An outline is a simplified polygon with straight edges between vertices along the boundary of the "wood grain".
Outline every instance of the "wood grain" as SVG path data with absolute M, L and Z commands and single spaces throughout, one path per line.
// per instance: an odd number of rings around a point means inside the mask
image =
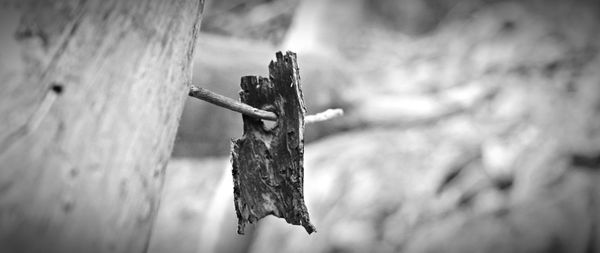
M 4 2 L 0 11 L 0 38 L 2 45 L 0 52 L 0 236 L 0 252 L 142 252 L 146 250 L 157 208 L 166 164 L 169 158 L 191 75 L 190 68 L 199 31 L 203 0 L 146 1 L 91 0 L 87 1 L 64 0 L 59 1 L 24 1 Z

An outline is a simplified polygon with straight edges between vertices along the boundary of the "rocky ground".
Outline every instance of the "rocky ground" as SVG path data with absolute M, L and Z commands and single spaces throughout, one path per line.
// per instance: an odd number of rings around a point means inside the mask
M 283 37 L 263 36 L 267 43 L 248 40 L 257 36 L 231 31 L 203 35 L 195 72 L 195 83 L 231 97 L 237 97 L 240 75 L 265 74 L 267 64 L 278 49 L 287 48 L 297 50 L 304 93 L 309 112 L 331 107 L 343 107 L 347 113 L 345 117 L 308 127 L 305 157 L 305 199 L 317 233 L 309 236 L 304 230 L 272 217 L 262 220 L 245 236 L 236 235 L 229 160 L 229 140 L 241 135 L 241 116 L 198 101 L 189 101 L 183 118 L 174 160 L 169 165 L 161 206 L 150 248 L 151 252 L 593 252 L 600 251 L 600 105 L 600 5 L 593 1 L 461 1 L 460 5 L 441 1 L 345 1 L 343 5 L 338 0 L 318 1 L 305 0 L 296 5 L 284 5 L 295 10 L 294 18 Z

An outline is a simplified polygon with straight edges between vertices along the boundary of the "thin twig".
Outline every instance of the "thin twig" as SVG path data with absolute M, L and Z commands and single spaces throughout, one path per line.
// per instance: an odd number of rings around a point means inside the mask
M 190 88 L 189 95 L 190 96 L 203 100 L 221 107 L 234 111 L 256 118 L 265 120 L 276 121 L 277 117 L 275 113 L 263 110 L 258 109 L 248 105 L 224 96 L 217 94 L 206 89 L 197 87 L 192 85 Z
M 326 109 L 328 110 L 313 115 L 309 115 L 305 117 L 305 123 L 308 124 L 324 121 L 337 117 L 342 116 L 343 114 L 343 110 L 338 108 L 339 109 Z
M 258 109 L 225 96 L 217 94 L 206 89 L 191 85 L 189 92 L 189 96 L 190 96 L 203 100 L 221 107 L 259 119 L 272 121 L 276 121 L 277 117 L 275 113 Z M 343 109 L 328 109 L 326 111 L 312 115 L 306 116 L 304 123 L 309 124 L 327 120 L 343 115 Z

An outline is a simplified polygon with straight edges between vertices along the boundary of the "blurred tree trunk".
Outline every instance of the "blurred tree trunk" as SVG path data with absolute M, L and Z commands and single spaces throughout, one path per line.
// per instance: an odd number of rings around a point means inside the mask
M 191 63 L 200 25 L 204 0 L 146 1 L 91 0 L 87 1 L 64 0 L 60 1 L 17 1 L 0 3 L 0 138 L 0 252 L 145 252 L 157 210 L 166 164 L 169 158 L 191 75 Z

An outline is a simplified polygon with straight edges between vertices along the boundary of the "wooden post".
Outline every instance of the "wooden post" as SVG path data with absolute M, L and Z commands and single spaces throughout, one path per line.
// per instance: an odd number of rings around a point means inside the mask
M 251 76 L 242 77 L 240 97 L 242 102 L 258 109 L 274 112 L 277 116 L 276 124 L 271 128 L 265 125 L 262 120 L 247 115 L 243 115 L 244 133 L 242 138 L 234 141 L 232 154 L 235 206 L 238 219 L 238 233 L 243 234 L 246 223 L 253 223 L 270 214 L 283 218 L 290 224 L 302 225 L 309 234 L 316 230 L 310 222 L 308 212 L 304 203 L 303 192 L 304 115 L 306 111 L 300 86 L 299 72 L 295 54 L 290 52 L 283 54 L 279 51 L 276 55 L 276 60 L 269 65 L 270 78 Z
M 0 252 L 144 252 L 147 247 L 154 218 L 160 202 L 159 197 L 164 175 L 164 169 L 170 155 L 179 119 L 191 76 L 190 68 L 200 24 L 203 0 L 149 1 L 92 0 L 86 1 L 57 0 L 50 1 L 3 1 L 0 5 L 0 164 Z

